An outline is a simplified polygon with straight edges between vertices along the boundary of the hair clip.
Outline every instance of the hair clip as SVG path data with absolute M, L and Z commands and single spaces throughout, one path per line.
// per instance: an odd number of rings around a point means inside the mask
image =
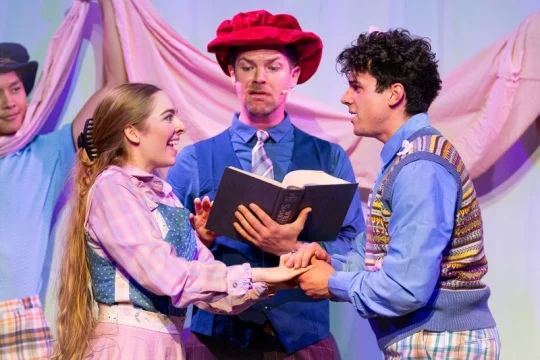
M 77 143 L 79 148 L 84 148 L 88 156 L 91 161 L 98 157 L 98 152 L 95 146 L 95 143 L 93 137 L 93 131 L 94 127 L 92 117 L 86 120 L 83 130 L 78 137 Z

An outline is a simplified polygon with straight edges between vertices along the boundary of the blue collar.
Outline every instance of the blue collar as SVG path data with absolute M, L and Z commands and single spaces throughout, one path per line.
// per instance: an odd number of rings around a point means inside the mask
M 402 125 L 389 139 L 385 144 L 381 152 L 380 157 L 383 168 L 387 166 L 388 164 L 402 148 L 403 141 L 407 139 L 417 131 L 425 127 L 430 126 L 428 113 L 420 113 L 413 116 Z
M 239 113 L 234 113 L 233 120 L 231 128 L 232 132 L 236 134 L 246 143 L 247 143 L 256 135 L 257 129 L 244 123 L 239 120 Z M 285 112 L 285 118 L 278 124 L 273 127 L 268 129 L 267 131 L 270 137 L 273 141 L 277 143 L 281 141 L 293 128 L 289 115 Z

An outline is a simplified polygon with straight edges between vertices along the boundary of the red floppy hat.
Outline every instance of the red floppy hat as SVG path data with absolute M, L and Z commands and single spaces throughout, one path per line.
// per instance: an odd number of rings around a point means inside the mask
M 313 33 L 303 31 L 295 17 L 287 14 L 281 14 L 273 15 L 264 10 L 236 14 L 232 19 L 223 21 L 218 28 L 216 33 L 217 37 L 208 44 L 208 52 L 215 53 L 218 62 L 225 74 L 229 76 L 228 65 L 228 53 L 231 47 L 244 47 L 255 46 L 259 47 L 281 45 L 290 45 L 294 47 L 298 55 L 298 64 L 301 70 L 298 82 L 300 84 L 308 80 L 316 71 L 321 61 L 323 45 L 321 39 Z

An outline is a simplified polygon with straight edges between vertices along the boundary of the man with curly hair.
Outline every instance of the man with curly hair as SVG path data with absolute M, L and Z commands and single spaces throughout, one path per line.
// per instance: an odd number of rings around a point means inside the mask
M 442 87 L 435 56 L 428 41 L 412 36 L 407 30 L 399 30 L 361 34 L 355 44 L 342 51 L 337 60 L 343 74 L 348 78 L 349 86 L 341 100 L 353 116 L 351 120 L 355 135 L 373 137 L 385 144 L 380 155 L 382 166 L 368 201 L 366 229 L 357 239 L 357 246 L 345 256 L 329 255 L 316 244 L 306 245 L 290 257 L 288 266 L 306 266 L 311 260 L 315 267 L 300 278 L 300 286 L 311 297 L 350 302 L 362 317 L 368 318 L 386 359 L 465 358 L 499 359 L 500 342 L 494 319 L 488 307 L 490 289 L 481 280 L 488 268 L 484 252 L 482 218 L 473 183 L 456 149 L 436 130 L 430 126 L 427 110 Z

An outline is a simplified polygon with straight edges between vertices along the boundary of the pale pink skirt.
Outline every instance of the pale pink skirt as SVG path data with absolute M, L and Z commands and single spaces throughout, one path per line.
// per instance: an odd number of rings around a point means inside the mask
M 156 360 L 182 360 L 186 359 L 184 347 L 181 340 L 183 323 L 183 317 L 181 322 L 175 321 L 177 328 L 171 329 L 170 322 L 165 324 L 152 313 L 131 308 L 120 307 L 100 307 L 99 321 L 84 359 L 111 360 L 119 359 Z

